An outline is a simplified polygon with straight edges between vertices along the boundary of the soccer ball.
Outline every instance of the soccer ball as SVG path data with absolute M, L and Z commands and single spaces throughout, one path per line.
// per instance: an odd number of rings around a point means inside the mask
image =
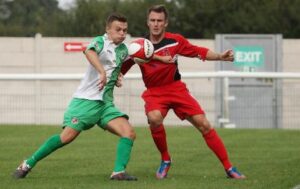
M 129 56 L 137 63 L 145 63 L 150 61 L 154 54 L 154 47 L 152 43 L 148 39 L 142 38 L 138 38 L 130 43 L 128 49 Z

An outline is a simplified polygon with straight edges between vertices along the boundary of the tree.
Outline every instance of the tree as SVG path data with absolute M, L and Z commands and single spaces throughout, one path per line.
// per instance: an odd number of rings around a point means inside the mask
M 135 36 L 143 36 L 148 30 L 146 24 L 147 9 L 152 5 L 157 4 L 165 4 L 170 13 L 168 30 L 180 33 L 189 38 L 214 38 L 215 34 L 222 33 L 249 34 L 257 33 L 258 34 L 265 33 L 269 34 L 276 33 L 282 33 L 285 38 L 300 38 L 300 1 L 296 0 L 249 0 L 245 1 L 237 0 L 151 0 L 75 0 L 76 6 L 68 10 L 62 10 L 58 8 L 58 4 L 56 0 L 0 0 L 0 36 L 33 36 L 38 32 L 45 36 L 77 36 L 79 37 L 99 35 L 105 33 L 105 21 L 107 16 L 111 13 L 116 11 L 122 13 L 128 17 L 129 33 Z
M 9 12 L 11 12 L 10 16 L 4 19 L 2 19 L 1 23 L 2 27 L 0 31 L 0 35 L 5 36 L 5 35 L 10 36 L 33 36 L 37 33 L 47 33 L 47 28 L 54 27 L 47 25 L 52 23 L 52 16 L 62 11 L 58 8 L 58 4 L 56 0 L 16 0 L 10 1 L 5 1 L 4 4 Z

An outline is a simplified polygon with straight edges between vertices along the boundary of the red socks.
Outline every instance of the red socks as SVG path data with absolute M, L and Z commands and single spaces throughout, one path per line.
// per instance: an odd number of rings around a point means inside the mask
M 203 136 L 208 146 L 216 155 L 223 165 L 224 169 L 227 170 L 232 167 L 232 166 L 229 160 L 226 149 L 221 139 L 218 135 L 214 129 L 212 129 L 207 133 L 203 135 Z
M 161 154 L 161 159 L 165 161 L 171 161 L 170 156 L 168 152 L 167 142 L 166 139 L 166 135 L 165 130 L 163 124 L 162 124 L 157 127 L 153 128 L 150 127 L 151 132 L 152 136 L 153 139 L 157 147 Z
M 208 146 L 216 155 L 223 165 L 224 169 L 227 170 L 232 167 L 232 166 L 229 160 L 226 149 L 221 139 L 213 128 L 207 133 L 203 135 L 203 136 Z M 168 151 L 166 136 L 165 130 L 163 125 L 162 124 L 159 126 L 154 128 L 150 128 L 152 136 L 153 139 L 157 147 L 161 154 L 161 159 L 165 161 L 169 161 L 171 160 Z

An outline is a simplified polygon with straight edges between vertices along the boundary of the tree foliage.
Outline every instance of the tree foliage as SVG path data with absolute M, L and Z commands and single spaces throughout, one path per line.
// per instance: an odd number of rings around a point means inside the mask
M 46 36 L 77 36 L 79 37 L 99 35 L 105 32 L 105 21 L 107 16 L 113 12 L 119 12 L 127 16 L 129 24 L 129 33 L 134 36 L 142 36 L 147 33 L 146 18 L 147 9 L 152 5 L 157 4 L 165 4 L 168 9 L 170 14 L 168 31 L 178 32 L 190 38 L 214 38 L 215 34 L 222 33 L 249 34 L 265 34 L 282 33 L 285 38 L 300 38 L 300 32 L 300 4 L 300 0 L 249 0 L 245 1 L 237 0 L 134 0 L 75 0 L 75 6 L 67 10 L 63 10 L 58 7 L 57 0 L 0 0 L 0 36 L 34 36 L 36 32 Z

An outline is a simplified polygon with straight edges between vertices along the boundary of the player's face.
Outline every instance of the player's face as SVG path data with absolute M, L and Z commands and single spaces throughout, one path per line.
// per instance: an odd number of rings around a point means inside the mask
M 106 27 L 106 33 L 108 34 L 108 38 L 113 41 L 113 43 L 117 44 L 117 45 L 121 43 L 125 40 L 127 33 L 127 29 L 128 27 L 127 22 L 113 21 L 111 24 Z
M 154 12 L 152 10 L 148 16 L 147 24 L 149 28 L 150 35 L 157 36 L 163 35 L 168 24 L 168 22 L 165 17 L 164 13 L 160 13 Z

